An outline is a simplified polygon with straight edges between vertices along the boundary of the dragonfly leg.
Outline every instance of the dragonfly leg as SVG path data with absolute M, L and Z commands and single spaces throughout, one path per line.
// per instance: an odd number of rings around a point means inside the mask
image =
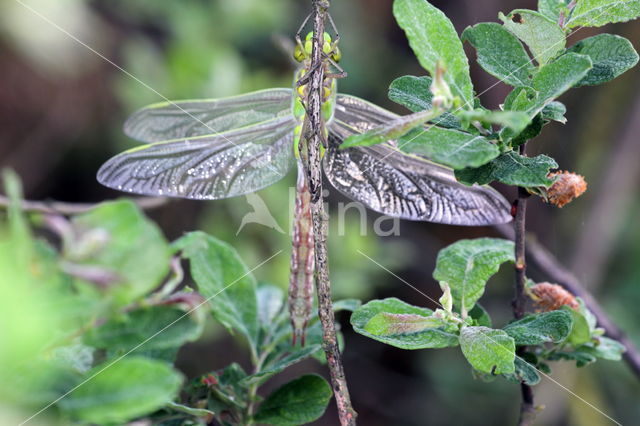
M 337 46 L 340 39 L 340 36 L 337 28 L 331 15 L 327 13 L 327 17 L 329 22 L 332 29 L 335 34 L 335 37 L 332 44 L 333 47 Z
M 301 78 L 296 81 L 296 87 L 299 87 L 304 85 L 308 83 L 315 70 L 319 67 L 325 65 L 322 63 L 312 65 L 307 72 Z
M 304 50 L 303 43 L 302 44 L 301 34 L 305 26 L 306 26 L 312 15 L 313 14 L 309 14 L 304 20 L 303 22 L 296 33 L 295 38 L 297 44 L 300 48 Z
M 344 78 L 348 75 L 344 70 L 335 60 L 331 58 L 331 56 L 323 53 L 323 57 L 329 62 L 330 62 L 333 67 L 339 72 L 335 73 L 331 72 L 325 74 L 326 79 L 327 78 Z

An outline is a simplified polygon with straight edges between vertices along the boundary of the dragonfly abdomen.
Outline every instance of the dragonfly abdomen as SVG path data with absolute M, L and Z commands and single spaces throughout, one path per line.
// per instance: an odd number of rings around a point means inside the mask
M 310 194 L 307 179 L 300 161 L 298 161 L 298 176 L 294 217 L 291 263 L 291 270 L 288 300 L 293 332 L 293 346 L 299 338 L 302 346 L 305 341 L 305 330 L 312 312 L 313 300 L 313 284 L 315 265 L 314 240 L 312 219 L 310 207 Z

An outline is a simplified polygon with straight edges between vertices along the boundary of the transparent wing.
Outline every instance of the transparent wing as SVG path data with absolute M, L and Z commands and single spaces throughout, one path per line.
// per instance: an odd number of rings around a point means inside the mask
M 269 121 L 275 118 L 285 117 L 291 114 L 292 89 L 268 89 L 237 96 L 219 99 L 207 100 L 192 100 L 160 103 L 151 105 L 136 112 L 125 122 L 124 131 L 130 138 L 149 143 L 183 138 L 216 134 Z
M 339 150 L 339 146 L 345 138 L 352 134 L 365 131 L 397 116 L 392 113 L 360 99 L 346 95 L 339 95 L 333 120 L 330 124 L 329 146 L 324 161 L 325 173 L 333 186 L 347 196 L 361 202 L 373 210 L 391 216 L 412 220 L 420 220 L 448 224 L 473 226 L 505 223 L 511 220 L 510 205 L 498 192 L 487 186 L 466 186 L 456 181 L 452 170 L 419 157 L 402 153 L 394 146 L 394 142 L 365 147 L 357 147 Z
M 213 135 L 150 144 L 126 151 L 110 159 L 100 169 L 96 178 L 103 184 L 118 190 L 147 195 L 162 195 L 195 199 L 222 199 L 254 192 L 276 182 L 286 175 L 293 163 L 293 129 L 296 123 L 292 116 L 270 120 L 265 123 Z

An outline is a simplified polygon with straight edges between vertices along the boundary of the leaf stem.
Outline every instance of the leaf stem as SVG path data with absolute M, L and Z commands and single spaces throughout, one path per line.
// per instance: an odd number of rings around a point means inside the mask
M 514 222 L 515 240 L 515 295 L 512 303 L 513 313 L 516 320 L 524 317 L 526 300 L 527 300 L 525 291 L 526 281 L 526 213 L 527 201 L 529 194 L 525 188 L 518 187 L 518 197 L 516 201 L 516 213 Z M 531 424 L 535 416 L 534 396 L 532 387 L 521 381 L 521 387 L 522 401 L 520 411 L 519 426 L 525 426 Z M 522 346 L 516 351 L 516 356 L 520 356 L 526 351 L 526 347 Z M 526 146 L 526 142 L 520 146 L 520 154 L 525 156 Z
M 307 113 L 303 129 L 303 137 L 307 145 L 308 159 L 305 168 L 308 175 L 311 198 L 311 205 L 315 242 L 315 254 L 316 284 L 319 310 L 318 315 L 322 326 L 323 336 L 323 346 L 330 374 L 333 392 L 336 400 L 340 422 L 343 426 L 356 424 L 356 412 L 352 407 L 337 339 L 329 276 L 327 246 L 327 218 L 324 208 L 322 194 L 321 154 L 320 149 L 324 135 L 324 124 L 322 118 L 322 100 L 324 73 L 323 58 L 323 37 L 328 8 L 330 4 L 328 0 L 312 0 L 314 25 L 312 54 L 308 85 L 309 89 L 306 101 Z

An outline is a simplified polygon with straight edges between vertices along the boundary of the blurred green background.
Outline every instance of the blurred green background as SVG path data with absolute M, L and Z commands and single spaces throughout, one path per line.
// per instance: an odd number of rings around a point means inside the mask
M 134 144 L 121 133 L 122 123 L 133 110 L 163 99 L 211 98 L 292 84 L 293 67 L 281 40 L 290 41 L 310 8 L 307 0 L 33 0 L 24 2 L 55 24 L 51 25 L 15 0 L 0 2 L 0 166 L 14 168 L 23 180 L 27 198 L 97 203 L 120 195 L 97 184 L 94 173 L 106 159 Z M 548 153 L 564 168 L 584 175 L 589 183 L 588 194 L 561 210 L 533 201 L 529 211 L 529 227 L 596 295 L 614 319 L 640 344 L 640 310 L 640 227 L 637 221 L 640 179 L 640 67 L 607 85 L 575 89 L 561 99 L 568 106 L 567 125 L 553 124 L 529 147 L 529 154 Z M 351 332 L 347 316 L 341 318 L 346 339 L 345 365 L 360 425 L 394 425 L 513 424 L 518 414 L 519 386 L 498 380 L 488 384 L 474 378 L 458 350 L 406 351 L 385 346 Z M 496 235 L 492 229 L 401 222 L 400 236 L 375 237 L 371 224 L 378 217 L 370 212 L 367 236 L 360 232 L 359 216 L 352 210 L 342 236 L 334 224 L 330 238 L 331 276 L 336 297 L 378 298 L 395 296 L 413 304 L 432 307 L 432 302 L 359 254 L 361 250 L 434 299 L 441 293 L 431 275 L 438 250 L 457 239 Z M 342 37 L 343 67 L 350 75 L 339 82 L 340 91 L 356 95 L 399 113 L 406 112 L 385 97 L 390 80 L 405 74 L 423 75 L 391 13 L 392 0 L 334 0 L 330 10 Z M 242 217 L 252 210 L 245 197 L 215 202 L 175 201 L 149 213 L 172 240 L 188 230 L 202 229 L 234 245 L 251 268 L 279 249 L 289 250 L 289 236 L 252 223 L 236 236 Z M 579 370 L 569 363 L 553 365 L 554 379 L 622 423 L 634 424 L 640 416 L 640 385 L 625 364 L 603 361 Z M 610 422 L 555 383 L 545 379 L 536 389 L 537 403 L 547 406 L 537 424 L 564 425 L 604 425 Z M 234 361 L 246 362 L 244 350 L 214 328 L 203 342 L 186 346 L 180 354 L 179 366 L 190 378 Z M 534 1 L 480 0 L 432 1 L 445 12 L 459 31 L 476 22 L 497 20 L 498 11 L 535 7 Z M 482 302 L 500 326 L 511 317 L 512 271 L 505 268 L 492 282 Z M 286 180 L 259 193 L 282 228 L 289 227 L 291 188 L 295 183 L 293 172 Z M 472 77 L 484 106 L 497 108 L 509 90 L 472 64 Z M 640 23 L 634 22 L 597 29 L 580 29 L 570 37 L 570 43 L 603 31 L 624 35 L 640 49 Z M 258 279 L 286 286 L 289 261 L 287 254 L 255 271 Z M 290 377 L 312 369 L 324 374 L 324 369 L 310 360 L 291 369 Z M 317 424 L 336 424 L 333 408 Z M 346 200 L 334 193 L 328 198 L 334 214 L 336 202 Z M 101 58 L 80 43 L 84 43 L 105 57 Z M 533 269 L 532 278 L 546 278 Z M 508 200 L 516 195 L 505 189 Z M 273 387 L 287 378 L 274 379 Z

